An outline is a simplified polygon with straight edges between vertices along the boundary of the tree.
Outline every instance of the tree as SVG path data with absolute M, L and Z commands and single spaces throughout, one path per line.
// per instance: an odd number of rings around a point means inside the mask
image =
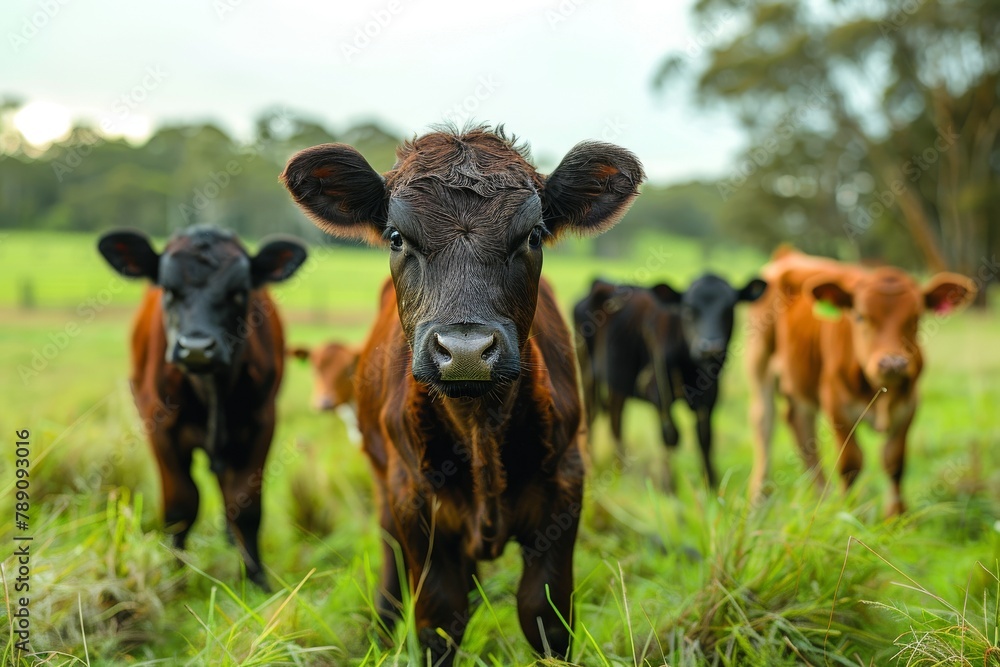
M 249 240 L 292 228 L 296 234 L 318 242 L 333 242 L 301 215 L 277 180 L 288 158 L 296 151 L 312 145 L 342 140 L 352 143 L 375 164 L 389 169 L 398 139 L 374 123 L 364 122 L 346 130 L 341 140 L 320 121 L 281 108 L 267 109 L 255 121 L 253 136 L 241 143 L 213 123 L 175 124 L 158 128 L 146 142 L 138 145 L 104 135 L 96 128 L 79 123 L 66 138 L 47 147 L 30 146 L 11 121 L 21 102 L 0 97 L 0 228 L 15 228 L 96 231 L 116 226 L 136 227 L 161 237 L 190 224 L 211 223 L 231 228 Z
M 807 244 L 851 248 L 856 256 L 881 256 L 900 264 L 938 270 L 949 268 L 975 276 L 992 265 L 982 260 L 1000 249 L 1000 105 L 1000 4 L 992 0 L 905 0 L 899 4 L 875 0 L 830 0 L 802 3 L 792 0 L 698 0 L 693 13 L 719 39 L 704 54 L 672 55 L 664 60 L 654 85 L 661 88 L 694 68 L 698 104 L 722 104 L 736 112 L 752 144 L 733 177 L 720 181 L 720 193 L 727 202 L 722 223 L 729 226 L 761 211 L 773 218 L 752 224 L 770 242 L 806 232 Z

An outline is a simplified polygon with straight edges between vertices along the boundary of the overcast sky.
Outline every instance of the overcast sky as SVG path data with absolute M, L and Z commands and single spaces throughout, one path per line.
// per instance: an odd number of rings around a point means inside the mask
M 123 132 L 141 133 L 146 126 L 170 120 L 210 119 L 245 137 L 256 114 L 266 107 L 281 106 L 322 118 L 336 131 L 359 119 L 378 119 L 407 136 L 447 119 L 501 122 L 531 144 L 535 157 L 548 167 L 578 141 L 586 138 L 611 140 L 636 151 L 654 180 L 669 182 L 724 174 L 729 161 L 742 144 L 742 134 L 726 116 L 694 109 L 681 86 L 656 94 L 650 84 L 660 59 L 670 51 L 691 52 L 699 26 L 692 25 L 688 0 L 651 2 L 595 0 L 472 2 L 421 0 L 365 0 L 352 3 L 248 0 L 173 0 L 169 2 L 130 2 L 110 0 L 5 0 L 0 20 L 0 95 L 13 94 L 27 101 L 49 102 Z

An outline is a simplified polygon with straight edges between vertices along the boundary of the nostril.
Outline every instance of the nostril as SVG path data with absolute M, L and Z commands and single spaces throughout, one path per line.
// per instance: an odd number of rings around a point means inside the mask
M 440 334 L 435 334 L 434 339 L 434 348 L 433 350 L 436 356 L 440 357 L 443 362 L 451 360 L 452 356 L 451 352 L 444 342 Z
M 496 354 L 498 350 L 498 342 L 495 334 L 493 334 L 490 339 L 490 343 L 486 347 L 481 354 L 481 358 L 484 360 L 488 360 Z
M 216 348 L 216 340 L 209 336 L 180 336 L 178 339 L 178 358 L 184 360 L 189 363 L 198 363 L 208 361 L 214 359 Z
M 908 361 L 905 357 L 892 355 L 881 359 L 879 365 L 880 369 L 884 372 L 900 372 L 905 370 L 908 365 Z

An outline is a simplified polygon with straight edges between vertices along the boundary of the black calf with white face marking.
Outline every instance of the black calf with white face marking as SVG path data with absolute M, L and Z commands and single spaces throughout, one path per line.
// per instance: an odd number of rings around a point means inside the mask
M 191 475 L 194 449 L 204 449 L 220 485 L 231 537 L 239 546 L 248 578 L 267 590 L 268 584 L 259 550 L 258 536 L 262 510 L 262 474 L 275 426 L 275 397 L 281 380 L 284 351 L 280 318 L 263 285 L 289 278 L 303 262 L 307 253 L 299 242 L 287 238 L 266 243 L 257 255 L 251 257 L 233 234 L 213 227 L 197 226 L 179 232 L 169 240 L 162 255 L 155 252 L 146 236 L 136 231 L 113 231 L 99 238 L 98 249 L 113 268 L 126 277 L 147 279 L 162 289 L 146 291 L 132 330 L 132 391 L 140 415 L 149 426 L 148 435 L 161 477 L 164 520 L 176 548 L 182 548 L 199 512 L 199 490 Z
M 166 360 L 192 374 L 225 373 L 238 357 L 246 338 L 245 331 L 250 292 L 269 282 L 279 282 L 291 276 L 306 258 L 303 246 L 292 239 L 275 240 L 264 245 L 256 256 L 251 258 L 232 232 L 209 226 L 196 226 L 184 230 L 171 238 L 162 254 L 156 254 L 145 235 L 127 230 L 110 232 L 100 239 L 98 249 L 112 267 L 124 276 L 146 278 L 163 289 L 162 303 L 167 341 Z

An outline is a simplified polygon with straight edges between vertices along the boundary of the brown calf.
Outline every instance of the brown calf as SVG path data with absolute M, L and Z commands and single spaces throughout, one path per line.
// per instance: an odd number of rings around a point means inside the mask
M 183 230 L 171 238 L 162 254 L 155 253 L 144 235 L 129 231 L 108 232 L 99 240 L 99 250 L 112 267 L 127 277 L 146 278 L 153 283 L 143 297 L 133 325 L 131 351 L 131 386 L 136 406 L 145 424 L 161 476 L 165 523 L 175 547 L 182 548 L 198 513 L 199 492 L 190 474 L 194 449 L 205 449 L 222 490 L 228 527 L 241 552 L 249 578 L 266 590 L 268 586 L 258 548 L 263 469 L 275 426 L 275 399 L 282 376 L 285 355 L 282 327 L 275 305 L 263 286 L 289 278 L 306 258 L 305 248 L 288 238 L 263 245 L 257 255 L 251 257 L 232 233 L 214 227 L 196 226 Z
M 479 560 L 498 558 L 509 539 L 521 543 L 524 568 L 516 599 L 521 627 L 535 650 L 564 656 L 569 651 L 573 585 L 572 558 L 582 499 L 583 476 L 581 408 L 572 340 L 549 287 L 540 277 L 543 243 L 566 232 L 595 233 L 612 226 L 629 207 L 644 174 L 632 153 L 608 144 L 586 143 L 576 146 L 548 178 L 537 173 L 517 146 L 502 133 L 480 128 L 461 132 L 434 132 L 402 145 L 394 169 L 380 177 L 352 147 L 331 144 L 307 149 L 291 159 L 282 177 L 296 201 L 323 228 L 332 233 L 366 239 L 388 248 L 392 281 L 384 289 L 379 315 L 359 361 L 356 381 L 360 428 L 376 481 L 382 528 L 401 548 L 407 578 L 415 597 L 415 621 L 422 641 L 431 649 L 435 664 L 450 665 L 469 619 L 469 601 Z M 402 585 L 390 543 L 384 546 L 378 611 L 387 626 L 398 616 Z
M 301 360 L 308 360 L 312 368 L 314 382 L 312 396 L 313 407 L 319 411 L 329 411 L 353 403 L 355 399 L 354 377 L 359 351 L 351 347 L 335 342 L 325 344 L 311 348 L 300 346 L 293 347 L 288 350 L 289 355 Z
M 888 514 L 893 515 L 905 510 L 900 488 L 904 467 L 906 437 L 918 403 L 916 387 L 924 361 L 917 338 L 919 318 L 927 311 L 943 314 L 970 301 L 977 290 L 970 279 L 951 273 L 938 273 L 922 288 L 904 271 L 890 267 L 869 269 L 810 256 L 783 247 L 761 273 L 769 284 L 764 296 L 750 308 L 747 360 L 751 385 L 751 419 L 755 432 L 755 458 L 750 487 L 755 498 L 763 491 L 769 469 L 775 389 L 788 399 L 787 419 L 806 464 L 820 487 L 825 485 L 816 445 L 815 417 L 819 408 L 826 414 L 838 445 L 842 447 L 838 457 L 839 472 L 845 487 L 853 483 L 862 466 L 862 453 L 851 430 L 873 397 L 884 389 L 865 419 L 886 436 L 882 463 L 891 480 Z M 819 317 L 813 312 L 818 300 L 839 310 L 839 317 Z

